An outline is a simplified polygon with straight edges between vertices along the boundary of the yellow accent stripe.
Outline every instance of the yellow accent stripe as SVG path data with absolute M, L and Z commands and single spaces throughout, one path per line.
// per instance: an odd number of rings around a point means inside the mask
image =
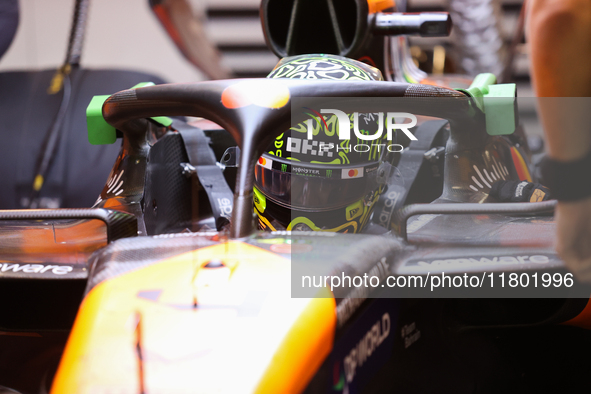
M 272 231 L 277 231 L 273 225 L 268 221 L 269 220 L 259 213 L 257 209 L 254 210 L 258 217 L 260 221 L 261 221 Z
M 344 223 L 344 224 L 334 228 L 330 229 L 322 229 L 317 226 L 309 219 L 305 217 L 298 217 L 291 221 L 287 228 L 287 231 L 291 231 L 298 223 L 303 223 L 310 227 L 314 231 L 337 232 L 349 226 L 353 227 L 353 233 L 357 233 L 357 222 L 353 221 Z
M 303 391 L 333 348 L 334 338 L 336 327 L 336 302 L 329 290 L 325 288 L 318 298 L 311 299 L 307 307 L 290 330 L 274 355 L 273 359 L 254 393 L 260 394 L 291 393 L 299 393 Z
M 39 174 L 35 177 L 33 187 L 35 191 L 39 191 L 43 185 L 44 181 L 44 179 L 42 175 Z

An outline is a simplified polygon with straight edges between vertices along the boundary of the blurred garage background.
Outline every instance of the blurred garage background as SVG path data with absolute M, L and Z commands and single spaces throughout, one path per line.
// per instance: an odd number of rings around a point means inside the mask
M 82 59 L 82 66 L 93 68 L 120 68 L 136 70 L 158 75 L 170 82 L 198 81 L 204 79 L 204 75 L 185 59 L 174 45 L 150 8 L 147 0 L 96 0 L 90 2 L 90 9 Z M 190 0 L 194 13 L 204 15 L 206 33 L 221 52 L 223 64 L 230 68 L 236 77 L 258 77 L 266 75 L 277 62 L 277 57 L 266 48 L 259 17 L 259 0 Z M 15 40 L 6 54 L 0 61 L 0 70 L 57 68 L 62 63 L 66 49 L 74 4 L 74 0 L 21 0 L 21 21 Z M 481 70 L 467 59 L 462 60 L 458 46 L 461 41 L 456 32 L 447 38 L 411 38 L 412 52 L 415 62 L 428 72 L 439 71 L 436 66 L 434 71 L 434 49 L 440 61 L 443 54 L 445 60 L 445 71 L 459 71 L 463 69 L 474 74 Z M 515 35 L 523 0 L 484 0 L 492 4 L 497 16 L 497 30 L 480 32 L 479 40 L 492 41 L 500 39 L 507 50 Z M 408 0 L 408 12 L 450 10 L 450 2 L 454 3 L 458 11 L 466 12 L 465 29 L 476 28 L 482 21 L 471 20 L 467 5 L 473 6 L 482 0 Z M 516 46 L 511 79 L 518 84 L 518 95 L 523 98 L 534 96 L 529 81 L 527 46 L 522 38 Z M 534 100 L 520 99 L 522 118 L 529 134 L 540 134 L 541 130 L 534 120 Z M 474 51 L 492 51 L 475 43 Z M 502 57 L 507 55 L 502 50 L 498 53 Z
M 543 151 L 542 130 L 536 115 L 536 102 L 530 82 L 527 44 L 522 36 L 517 35 L 523 0 L 406 0 L 408 12 L 451 11 L 455 27 L 450 37 L 438 38 L 410 37 L 411 52 L 414 62 L 428 73 L 467 73 L 473 76 L 480 72 L 493 72 L 499 76 L 507 59 L 508 47 L 514 46 L 512 73 L 505 80 L 517 83 L 519 100 L 520 121 L 530 138 L 530 145 L 538 152 Z M 203 80 L 207 77 L 183 56 L 150 7 L 149 0 L 90 0 L 90 5 L 81 60 L 82 67 L 92 69 L 124 69 L 138 71 L 158 76 L 169 82 L 186 82 Z M 276 65 L 278 58 L 266 47 L 259 16 L 260 0 L 187 0 L 193 14 L 199 16 L 209 41 L 219 50 L 222 65 L 229 69 L 235 77 L 263 77 Z M 15 70 L 55 70 L 63 64 L 67 48 L 75 0 L 20 0 L 20 23 L 14 40 L 8 51 L 0 60 L 0 72 Z M 31 158 L 22 160 L 34 162 L 37 149 L 21 141 Z M 8 100 L 13 100 L 13 93 L 5 91 Z M 84 135 L 81 143 L 87 144 Z M 156 3 L 164 0 L 150 0 Z
M 150 9 L 147 0 L 96 0 L 90 2 L 89 19 L 82 60 L 82 64 L 87 67 L 112 67 L 136 69 L 160 75 L 170 82 L 183 82 L 203 79 L 202 75 L 180 55 Z M 259 19 L 259 0 L 191 0 L 194 11 L 203 10 L 207 18 L 206 32 L 222 52 L 223 61 L 238 77 L 264 76 L 276 63 L 277 59 L 266 47 Z M 8 52 L 0 62 L 0 70 L 8 70 L 28 68 L 51 68 L 60 65 L 65 54 L 74 0 L 21 0 L 21 19 L 16 38 Z M 432 67 L 433 47 L 440 46 L 448 53 L 446 69 L 453 69 L 454 35 L 449 38 L 411 38 L 414 56 L 423 68 L 428 70 Z M 498 0 L 500 34 L 506 45 L 511 42 L 517 25 L 522 0 Z M 524 44 L 520 44 L 517 49 L 514 78 L 520 85 L 521 96 L 531 95 L 527 88 L 529 79 L 528 72 L 527 50 Z M 408 11 L 416 12 L 448 10 L 448 0 L 409 0 Z M 475 3 L 474 0 L 458 0 L 459 7 L 464 7 L 466 3 Z

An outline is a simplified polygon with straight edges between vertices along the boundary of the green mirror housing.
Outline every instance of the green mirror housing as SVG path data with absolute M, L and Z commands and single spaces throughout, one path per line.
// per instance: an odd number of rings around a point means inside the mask
M 492 135 L 509 135 L 515 132 L 517 124 L 516 111 L 517 104 L 516 97 L 516 84 L 496 84 L 496 77 L 490 73 L 484 73 L 476 76 L 468 89 L 456 89 L 475 99 L 476 104 L 485 114 L 487 134 Z
M 88 140 L 93 145 L 103 145 L 115 143 L 117 138 L 116 129 L 105 121 L 102 112 L 102 108 L 104 103 L 111 95 L 99 95 L 93 97 L 86 110 Z M 151 119 L 166 127 L 170 126 L 172 123 L 172 119 L 165 117 L 152 117 Z M 132 87 L 131 89 L 141 88 L 148 86 L 154 86 L 154 83 L 150 82 L 142 82 Z

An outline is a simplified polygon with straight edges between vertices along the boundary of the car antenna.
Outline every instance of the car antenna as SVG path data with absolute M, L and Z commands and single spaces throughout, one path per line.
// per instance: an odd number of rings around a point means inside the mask
M 50 95 L 56 94 L 63 90 L 61 102 L 57 114 L 48 130 L 43 144 L 35 165 L 35 174 L 32 185 L 32 190 L 27 204 L 29 208 L 36 208 L 35 201 L 38 197 L 45 181 L 46 176 L 56 152 L 61 137 L 63 122 L 68 109 L 71 96 L 71 84 L 69 76 L 72 70 L 79 67 L 85 30 L 89 4 L 89 0 L 76 0 L 74 13 L 66 57 L 64 63 L 56 72 L 47 91 Z

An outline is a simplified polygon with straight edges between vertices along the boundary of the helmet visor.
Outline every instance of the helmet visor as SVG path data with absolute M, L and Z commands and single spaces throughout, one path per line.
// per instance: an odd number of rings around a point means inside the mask
M 368 163 L 363 166 L 359 165 L 338 166 L 316 165 L 308 163 L 302 164 L 283 159 L 263 155 L 255 167 L 255 184 L 261 192 L 278 204 L 302 210 L 319 211 L 333 209 L 350 204 L 361 199 L 380 185 L 380 179 L 385 178 L 379 174 L 381 170 L 379 162 Z

